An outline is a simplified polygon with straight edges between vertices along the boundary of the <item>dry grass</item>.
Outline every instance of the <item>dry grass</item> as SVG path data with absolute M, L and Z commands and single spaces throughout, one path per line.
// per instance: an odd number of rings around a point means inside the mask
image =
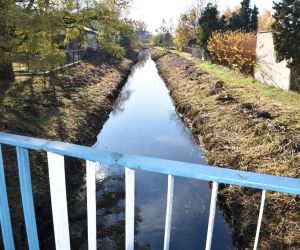
M 1 119 L 0 130 L 4 131 L 56 140 L 62 140 L 75 143 L 79 142 L 78 131 L 78 126 L 86 126 L 87 118 L 90 113 L 97 112 L 102 119 L 107 116 L 112 108 L 113 100 L 117 94 L 124 79 L 129 72 L 131 65 L 130 61 L 126 60 L 122 64 L 116 65 L 107 65 L 105 64 L 97 65 L 90 63 L 82 63 L 71 69 L 63 73 L 49 77 L 17 77 L 17 80 L 8 87 L 3 87 L 0 95 L 1 99 L 0 112 Z M 82 144 L 86 145 L 90 143 L 81 141 Z M 99 125 L 97 123 L 97 129 L 100 130 Z
M 157 60 L 157 66 L 160 73 L 167 85 L 175 102 L 177 109 L 183 116 L 192 129 L 196 138 L 205 150 L 210 164 L 230 168 L 300 178 L 300 148 L 299 117 L 300 100 L 292 97 L 300 95 L 296 93 L 292 94 L 263 85 L 258 87 L 258 83 L 248 84 L 238 84 L 244 80 L 249 82 L 249 79 L 218 66 L 213 66 L 206 64 L 206 68 L 199 61 L 188 60 L 175 54 L 170 53 Z M 260 249 L 300 249 L 299 234 L 300 216 L 299 197 L 269 192 L 267 206 L 265 214 L 260 243 Z M 230 186 L 224 187 L 220 193 L 220 203 L 232 228 L 234 238 L 237 249 L 247 249 L 252 247 L 257 219 L 257 211 L 260 198 L 259 191 Z M 153 51 L 154 58 L 158 56 L 162 51 Z M 283 97 L 288 97 L 286 103 Z
M 268 100 L 268 102 L 276 102 L 286 108 L 291 109 L 297 112 L 300 117 L 300 93 L 292 91 L 285 91 L 262 83 L 254 79 L 253 77 L 240 74 L 225 67 L 195 58 L 189 54 L 183 52 L 173 51 L 181 57 L 186 59 L 194 63 L 201 69 L 221 79 L 232 87 L 234 92 L 236 88 L 236 93 L 240 95 L 241 98 L 245 99 L 256 100 L 256 94 L 259 93 L 260 97 Z
M 97 136 L 113 107 L 114 102 L 134 62 L 125 59 L 122 63 L 108 64 L 92 62 L 79 64 L 63 73 L 49 77 L 18 77 L 14 83 L 0 87 L 0 131 L 9 132 L 24 135 L 79 144 L 89 146 L 95 143 Z M 38 228 L 41 246 L 45 249 L 53 249 L 53 232 L 51 228 L 51 211 L 46 154 L 31 152 L 31 169 Z M 5 147 L 4 152 L 5 169 L 16 243 L 18 249 L 27 249 L 26 244 L 27 240 L 21 237 L 25 234 L 25 228 L 23 223 L 18 176 L 14 149 Z M 72 197 L 81 186 L 84 171 L 81 161 L 74 159 L 66 158 L 66 172 L 68 195 L 68 202 L 72 203 Z M 70 216 L 72 215 L 72 209 L 69 210 Z

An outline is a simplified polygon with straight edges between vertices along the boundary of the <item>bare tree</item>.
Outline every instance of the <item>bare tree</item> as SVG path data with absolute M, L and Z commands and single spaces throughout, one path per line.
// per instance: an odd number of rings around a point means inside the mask
M 197 18 L 198 19 L 200 18 L 205 8 L 210 1 L 208 0 L 196 0 L 195 3 Z
M 211 3 L 211 4 L 216 6 L 218 5 L 218 1 L 216 0 L 195 0 L 195 2 L 194 6 L 196 7 L 197 11 L 197 15 L 198 19 L 200 18 L 204 10 L 209 3 Z

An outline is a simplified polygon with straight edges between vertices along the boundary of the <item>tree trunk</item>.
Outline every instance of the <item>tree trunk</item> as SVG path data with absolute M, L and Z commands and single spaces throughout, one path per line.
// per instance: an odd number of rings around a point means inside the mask
M 7 81 L 14 81 L 15 77 L 13 69 L 12 63 L 8 64 L 0 64 L 0 79 Z
M 296 65 L 298 66 L 292 66 L 291 69 L 291 90 L 298 91 L 300 91 L 300 66 Z

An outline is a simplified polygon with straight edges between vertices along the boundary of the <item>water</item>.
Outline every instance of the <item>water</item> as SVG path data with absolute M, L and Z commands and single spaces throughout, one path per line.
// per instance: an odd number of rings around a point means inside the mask
M 205 155 L 197 145 L 190 131 L 180 119 L 176 112 L 167 88 L 158 73 L 154 63 L 145 51 L 144 56 L 134 68 L 118 100 L 114 110 L 98 136 L 98 140 L 94 147 L 129 154 L 135 154 L 193 163 L 206 164 Z M 170 249 L 181 250 L 204 249 L 205 245 L 211 192 L 208 182 L 197 181 L 176 177 L 175 181 L 174 200 Z M 167 188 L 167 176 L 137 171 L 136 176 L 136 249 L 163 249 Z M 97 201 L 98 247 L 104 249 L 124 249 L 124 171 L 117 168 L 105 166 L 98 166 Z M 230 231 L 229 227 L 221 213 L 217 210 L 212 249 L 233 249 Z

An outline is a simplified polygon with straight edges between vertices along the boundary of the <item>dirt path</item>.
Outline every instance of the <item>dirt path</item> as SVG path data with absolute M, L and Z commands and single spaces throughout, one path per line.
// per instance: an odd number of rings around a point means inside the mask
M 113 108 L 114 103 L 129 74 L 134 62 L 125 58 L 122 62 L 104 63 L 95 59 L 91 61 L 82 63 L 57 75 L 45 78 L 41 77 L 28 78 L 20 77 L 8 87 L 2 89 L 0 96 L 0 131 L 13 133 L 47 139 L 56 140 L 90 146 L 94 144 L 97 136 Z M 31 152 L 31 166 L 35 205 L 41 249 L 53 249 L 53 230 L 51 226 L 51 211 L 46 154 Z M 22 207 L 20 201 L 19 183 L 15 157 L 15 148 L 3 147 L 6 176 L 16 244 L 19 249 L 27 249 L 24 224 L 22 217 Z M 66 158 L 66 173 L 69 205 L 71 204 L 75 194 L 82 184 L 84 172 L 84 162 L 74 159 Z M 72 208 L 68 212 L 72 217 Z
M 300 177 L 300 139 L 299 124 L 300 118 L 296 110 L 276 100 L 270 103 L 271 99 L 259 94 L 259 92 L 250 86 L 244 86 L 233 85 L 221 78 L 210 74 L 192 61 L 185 59 L 174 53 L 167 53 L 153 49 L 152 53 L 160 74 L 167 84 L 178 111 L 184 120 L 192 129 L 195 137 L 206 152 L 209 164 L 228 168 L 294 177 Z M 299 197 L 268 192 L 259 249 L 300 249 L 300 214 Z M 234 241 L 238 249 L 247 249 L 253 246 L 259 208 L 261 192 L 232 186 L 223 186 L 219 198 L 219 205 L 224 212 L 232 229 Z

